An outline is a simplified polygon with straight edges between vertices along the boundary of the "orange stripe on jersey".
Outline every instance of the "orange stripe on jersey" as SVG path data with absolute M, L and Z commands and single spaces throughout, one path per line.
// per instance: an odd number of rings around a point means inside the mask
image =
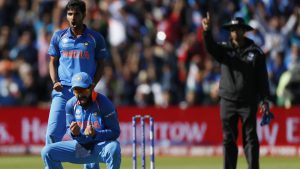
M 97 98 L 98 94 L 97 92 L 93 91 L 92 92 L 92 101 L 95 102 Z

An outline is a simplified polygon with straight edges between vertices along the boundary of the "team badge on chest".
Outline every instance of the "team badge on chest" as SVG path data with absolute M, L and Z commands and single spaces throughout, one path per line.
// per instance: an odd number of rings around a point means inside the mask
M 99 113 L 95 112 L 91 114 L 95 117 L 97 117 L 97 114 Z
M 81 119 L 81 114 L 80 110 L 77 109 L 75 112 L 75 118 L 77 119 Z
M 251 61 L 253 61 L 255 56 L 254 53 L 250 52 L 249 52 L 247 56 L 247 61 L 253 62 Z

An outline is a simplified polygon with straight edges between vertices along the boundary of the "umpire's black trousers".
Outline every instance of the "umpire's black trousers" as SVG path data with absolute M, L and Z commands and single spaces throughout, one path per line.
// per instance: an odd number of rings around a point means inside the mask
M 226 100 L 228 99 L 221 98 L 220 104 L 223 135 L 223 140 L 224 162 L 224 169 L 236 169 L 238 153 L 237 141 L 238 135 L 238 120 L 241 119 L 242 123 L 243 145 L 245 154 L 248 164 L 248 169 L 259 169 L 259 145 L 256 128 L 256 123 L 257 103 L 248 103 Z

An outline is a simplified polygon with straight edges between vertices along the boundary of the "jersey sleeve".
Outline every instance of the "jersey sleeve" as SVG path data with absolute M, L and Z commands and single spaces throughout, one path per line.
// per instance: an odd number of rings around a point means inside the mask
M 268 76 L 266 62 L 266 57 L 264 53 L 260 50 L 259 49 L 259 54 L 257 59 L 256 68 L 256 72 L 258 84 L 258 90 L 260 98 L 260 100 L 269 100 L 270 94 L 269 84 L 268 80 Z
M 211 30 L 207 30 L 209 31 L 204 31 L 203 33 L 205 45 L 206 49 L 217 62 L 222 63 L 224 61 L 223 56 L 224 56 L 226 51 L 224 50 L 223 46 L 214 41 Z
M 104 106 L 100 109 L 104 110 L 101 112 L 103 113 L 101 116 L 103 120 L 104 125 L 104 129 L 96 131 L 96 134 L 94 138 L 95 141 L 98 142 L 113 140 L 115 140 L 119 137 L 120 133 L 120 129 L 117 112 L 114 107 L 112 103 L 106 97 L 105 102 L 102 98 L 101 100 L 102 104 L 100 105 Z M 104 97 L 103 95 L 102 97 Z
M 48 55 L 51 56 L 59 57 L 60 56 L 59 45 L 59 32 L 55 32 L 52 37 L 50 43 L 48 51 Z
M 65 111 L 66 109 L 66 123 L 67 129 L 74 120 L 75 122 L 74 110 L 73 112 L 74 108 L 72 100 L 69 100 L 66 104 Z
M 98 33 L 96 35 L 96 41 L 95 56 L 96 60 L 103 59 L 107 59 L 109 55 L 106 45 L 105 41 L 102 35 Z
M 70 133 L 70 128 L 69 128 L 71 123 L 76 120 L 75 119 L 75 118 L 73 110 L 73 105 L 71 100 L 69 100 L 66 104 L 65 110 L 66 112 L 66 122 L 67 134 L 71 136 L 72 136 L 71 131 Z

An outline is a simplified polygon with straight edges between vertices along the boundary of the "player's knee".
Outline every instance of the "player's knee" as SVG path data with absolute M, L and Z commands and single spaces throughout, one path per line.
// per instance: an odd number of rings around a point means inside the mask
M 51 150 L 51 146 L 44 146 L 42 150 L 41 151 L 41 155 L 42 159 L 44 159 L 50 156 Z
M 51 133 L 46 135 L 46 145 L 58 142 L 62 140 L 63 136 L 64 135 L 59 134 L 61 135 L 56 134 L 53 132 Z
M 45 159 L 49 151 L 48 147 L 46 146 L 44 146 L 41 151 L 41 155 L 42 159 Z
M 255 146 L 259 144 L 259 142 L 257 136 L 252 136 L 254 137 L 246 137 L 244 141 L 244 144 L 248 144 L 253 145 Z
M 236 140 L 235 140 L 231 137 L 223 137 L 223 145 L 236 145 Z
M 53 143 L 52 142 L 51 137 L 50 135 L 46 135 L 45 139 L 46 137 L 46 145 L 49 144 Z
M 111 158 L 115 158 L 120 156 L 121 152 L 121 150 L 119 142 L 115 141 L 109 143 L 107 148 L 108 148 L 109 155 L 113 157 Z

